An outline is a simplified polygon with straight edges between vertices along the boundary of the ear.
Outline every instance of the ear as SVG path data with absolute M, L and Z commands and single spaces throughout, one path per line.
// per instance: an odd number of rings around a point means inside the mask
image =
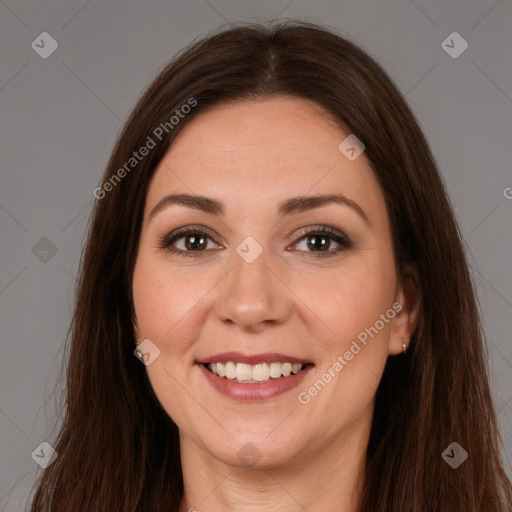
M 421 307 L 421 296 L 417 271 L 412 265 L 406 268 L 402 285 L 398 287 L 396 295 L 396 302 L 402 306 L 397 315 L 391 321 L 391 329 L 389 351 L 389 355 L 397 355 L 403 353 L 403 344 L 408 347 L 411 338 L 417 324 Z

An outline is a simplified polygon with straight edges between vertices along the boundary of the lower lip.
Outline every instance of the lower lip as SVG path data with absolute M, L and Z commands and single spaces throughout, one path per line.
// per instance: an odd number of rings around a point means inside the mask
M 213 387 L 222 394 L 232 399 L 242 401 L 256 401 L 270 399 L 278 395 L 297 387 L 312 367 L 314 365 L 308 365 L 300 372 L 294 375 L 277 379 L 273 379 L 260 383 L 242 383 L 219 376 L 207 369 L 204 364 L 199 364 L 199 367 Z

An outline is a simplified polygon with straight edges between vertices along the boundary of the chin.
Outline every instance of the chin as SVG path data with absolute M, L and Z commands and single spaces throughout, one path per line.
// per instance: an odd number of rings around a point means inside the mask
M 239 468 L 254 469 L 269 469 L 290 464 L 298 456 L 296 443 L 291 443 L 291 439 L 283 439 L 282 442 L 271 436 L 266 437 L 262 436 L 261 431 L 253 435 L 233 436 L 233 438 L 227 436 L 224 444 L 219 444 L 218 440 L 213 440 L 205 442 L 206 448 L 210 451 L 211 455 L 220 461 L 228 465 Z

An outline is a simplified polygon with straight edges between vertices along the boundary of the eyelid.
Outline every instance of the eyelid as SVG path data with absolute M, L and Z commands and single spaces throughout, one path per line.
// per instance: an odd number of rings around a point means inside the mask
M 222 237 L 209 228 L 203 225 L 188 225 L 186 226 L 180 227 L 173 230 L 169 233 L 159 238 L 159 240 L 163 242 L 172 238 L 176 238 L 180 235 L 192 233 L 194 232 L 207 234 L 211 239 L 219 239 L 223 241 Z
M 314 226 L 309 226 L 300 230 L 294 236 L 295 240 L 299 240 L 305 237 L 305 236 L 318 233 L 335 237 L 342 239 L 344 243 L 349 244 L 351 243 L 349 237 L 342 231 L 338 229 L 328 225 L 312 225 Z

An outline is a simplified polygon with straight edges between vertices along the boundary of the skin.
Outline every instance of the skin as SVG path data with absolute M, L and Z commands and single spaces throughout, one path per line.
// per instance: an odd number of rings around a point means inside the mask
M 337 147 L 350 134 L 334 124 L 320 106 L 302 99 L 281 98 L 223 104 L 197 116 L 180 134 L 157 169 L 148 191 L 133 284 L 136 319 L 134 330 L 137 341 L 148 338 L 160 349 L 160 356 L 146 367 L 151 384 L 163 407 L 179 428 L 185 492 L 179 511 L 277 511 L 316 510 L 346 512 L 357 510 L 358 485 L 371 425 L 375 394 L 388 356 L 401 353 L 415 327 L 419 301 L 413 285 L 401 289 L 397 279 L 389 222 L 384 199 L 365 154 L 350 162 Z M 213 354 L 234 350 L 249 354 L 276 352 L 304 358 L 316 365 L 298 387 L 265 401 L 239 402 L 223 396 L 211 386 L 195 362 Z M 377 321 L 397 301 L 403 307 L 307 405 L 298 402 L 298 393 L 308 390 L 351 345 L 358 335 Z M 210 229 L 211 235 L 198 257 L 182 257 L 159 247 L 159 240 L 177 228 L 196 224 Z M 357 203 L 368 218 L 368 223 L 349 205 L 331 204 L 279 219 L 276 205 L 290 197 L 340 193 Z M 179 205 L 168 206 L 150 218 L 149 213 L 165 194 L 180 193 L 207 196 L 223 202 L 226 210 L 223 218 Z M 317 228 L 327 225 L 347 235 L 353 245 L 325 259 L 314 255 L 323 253 L 298 232 L 304 228 Z M 264 251 L 249 265 L 235 250 L 248 235 L 254 238 Z M 236 455 L 247 442 L 258 447 L 260 459 L 249 467 Z M 190 239 L 181 237 L 173 247 L 191 252 Z M 333 238 L 326 238 L 331 252 L 340 246 Z

